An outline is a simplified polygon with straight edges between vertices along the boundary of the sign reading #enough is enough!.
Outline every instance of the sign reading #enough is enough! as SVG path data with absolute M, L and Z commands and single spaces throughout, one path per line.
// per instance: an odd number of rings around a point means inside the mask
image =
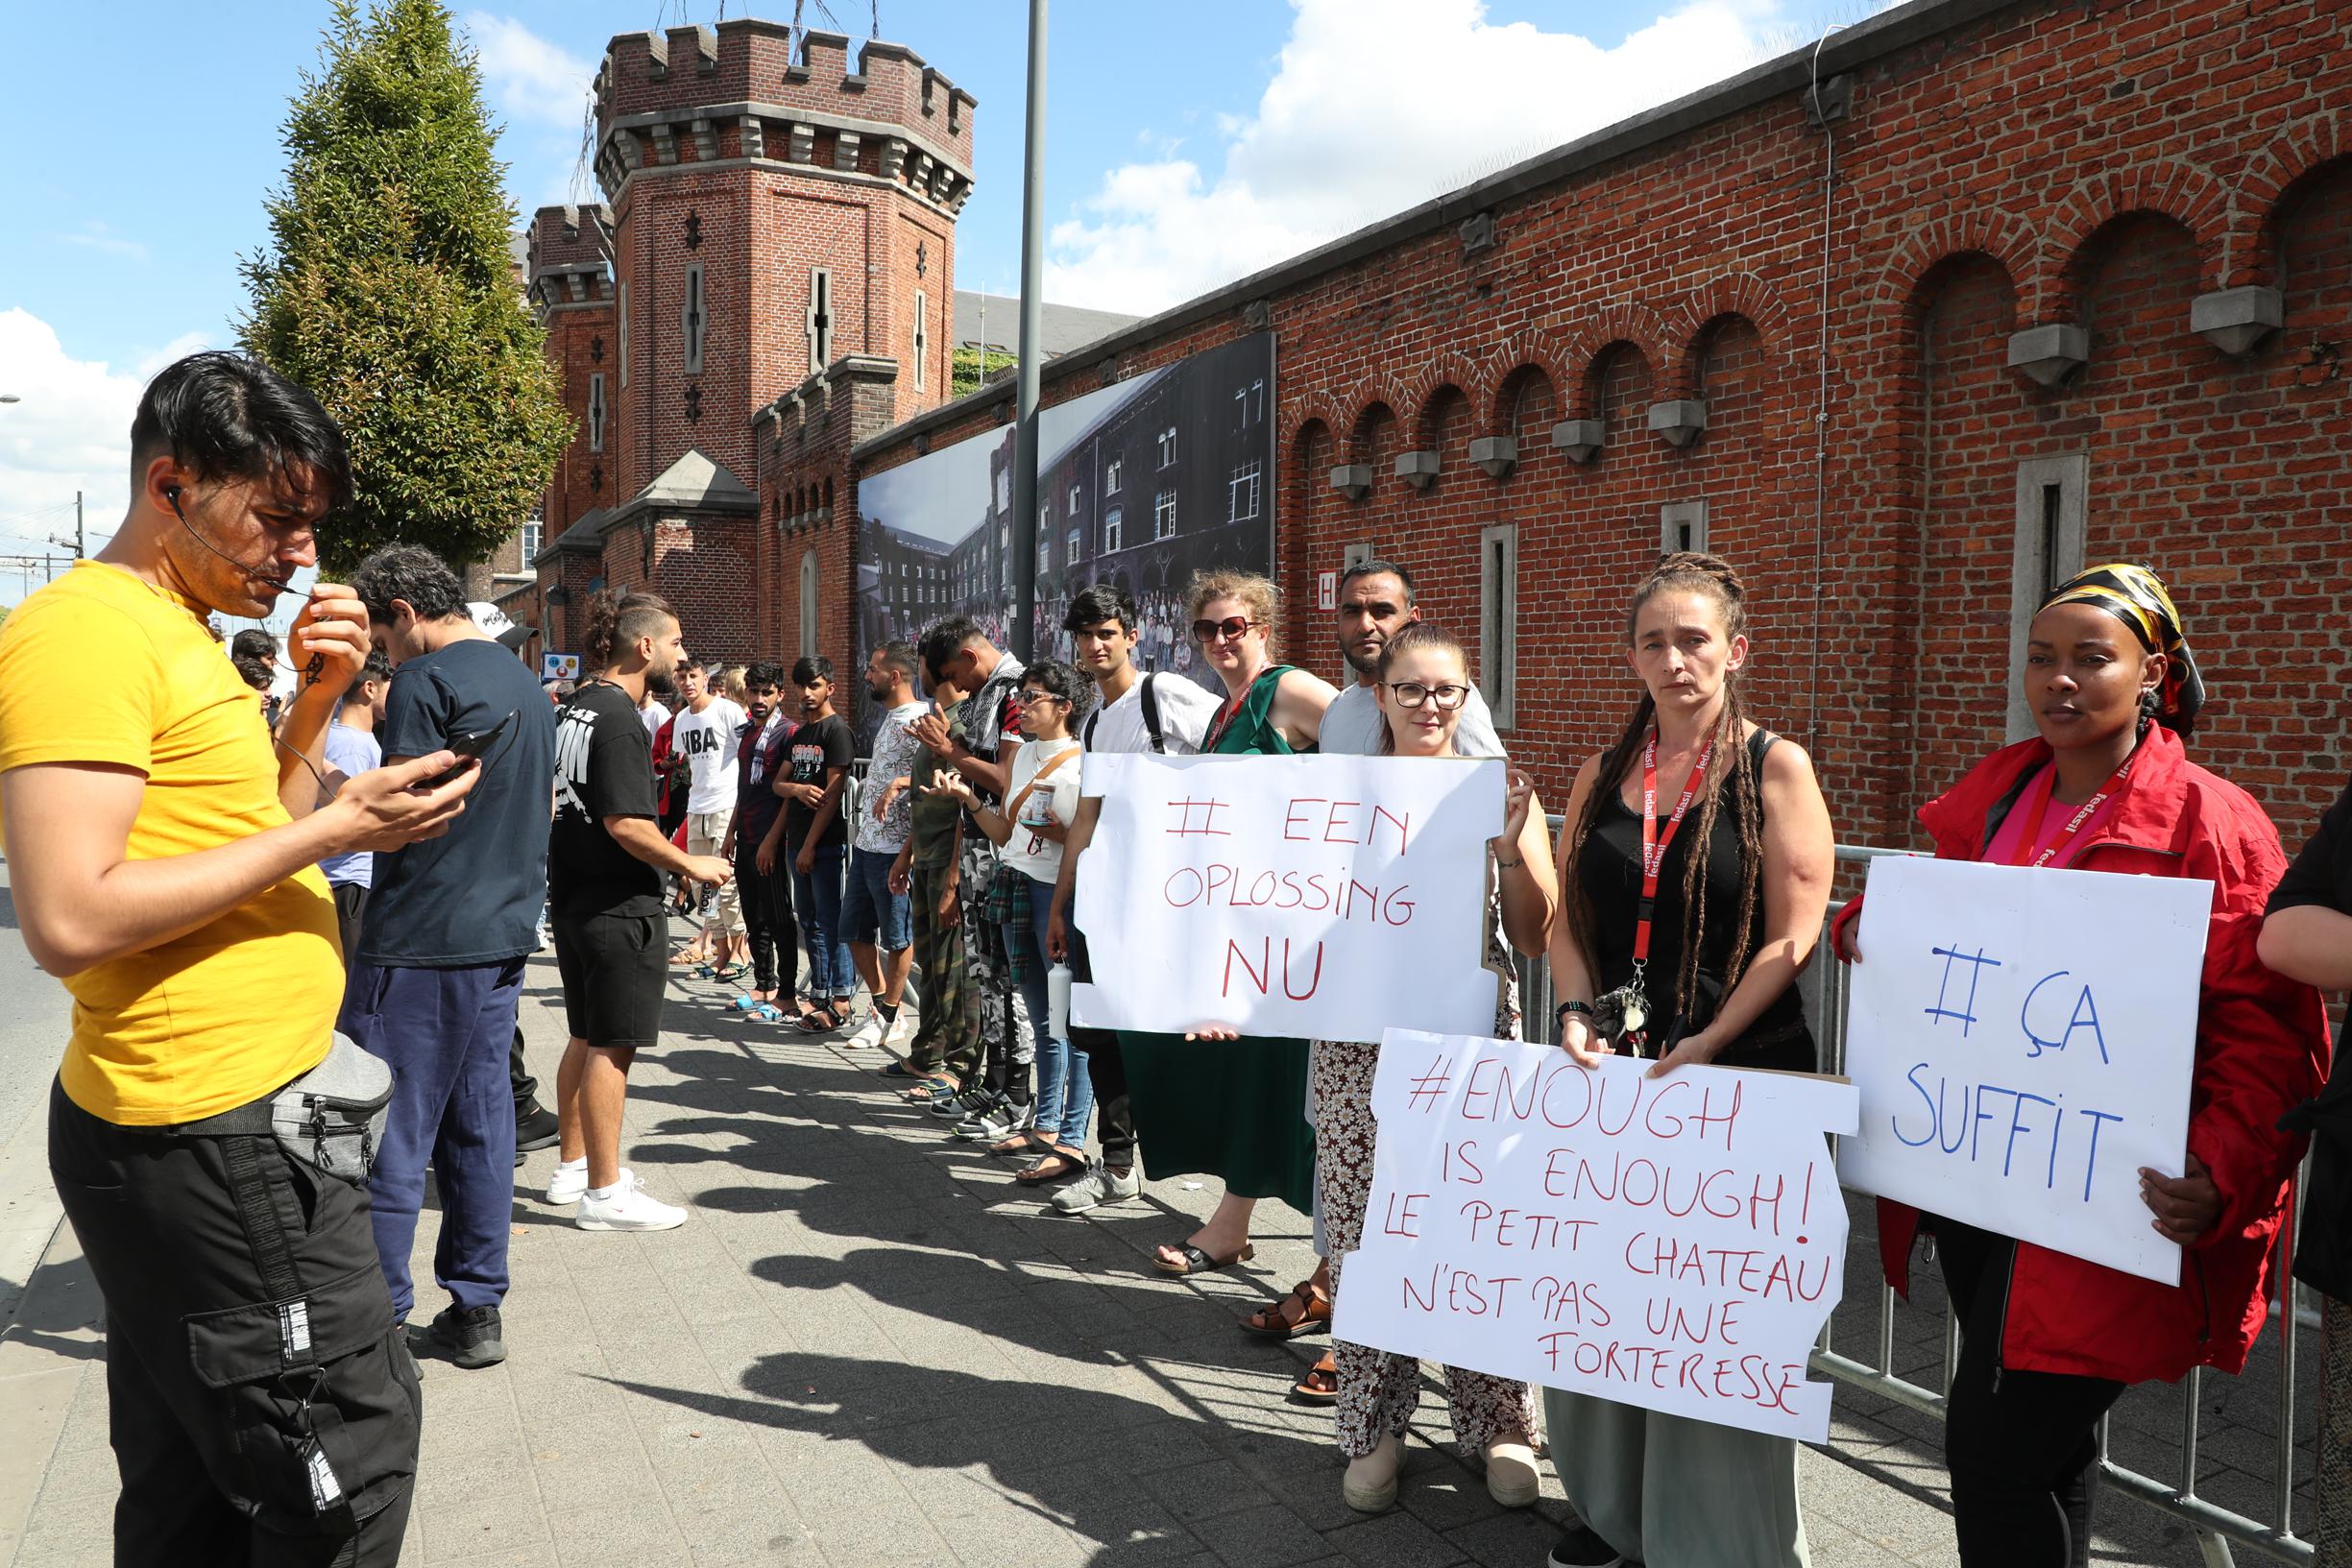
M 1087 942 L 1094 983 L 1073 988 L 1074 1022 L 1097 1027 L 1181 1033 L 1211 1023 L 1252 1035 L 1374 1041 L 1391 1025 L 1473 1032 L 1493 1027 L 1498 977 L 1484 967 L 1488 840 L 1503 829 L 1505 780 L 1501 761 L 1306 756 L 1248 758 L 1089 754 L 1080 788 L 1102 800 L 1096 828 L 1077 870 L 1076 917 Z
M 1383 1038 L 1373 1100 L 1379 1130 L 1362 1245 L 1345 1261 L 1333 1333 L 1348 1341 L 1710 1422 L 1819 1442 L 1827 1439 L 1831 1385 L 1807 1380 L 1808 1352 L 1842 1293 L 1848 1221 L 1826 1137 L 1853 1129 L 1857 1098 L 1844 1081 L 1799 1074 L 1688 1066 L 1651 1079 L 1648 1062 L 1617 1056 L 1588 1072 L 1556 1047 L 1393 1030 Z
M 1839 1174 L 1851 1185 L 1945 1217 L 2163 1283 L 2179 1283 L 2180 1247 L 2154 1230 L 2138 1187 L 2142 1166 L 2174 1177 L 2184 1171 L 2199 985 L 2214 889 L 2209 881 L 1900 857 L 1873 860 L 1851 985 L 1846 1068 L 1862 1100 L 1860 1134 L 1839 1147 Z

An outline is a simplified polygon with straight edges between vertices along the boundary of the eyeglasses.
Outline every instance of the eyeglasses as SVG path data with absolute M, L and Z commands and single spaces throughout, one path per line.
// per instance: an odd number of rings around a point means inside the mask
M 1206 643 L 1221 639 L 1239 640 L 1250 630 L 1259 628 L 1262 624 L 1238 615 L 1227 617 L 1221 621 L 1199 619 L 1192 622 L 1192 635 L 1197 641 Z
M 1470 689 L 1466 686 L 1447 684 L 1429 686 L 1415 682 L 1390 683 L 1388 688 L 1399 708 L 1416 711 L 1431 700 L 1441 712 L 1449 712 L 1461 709 Z

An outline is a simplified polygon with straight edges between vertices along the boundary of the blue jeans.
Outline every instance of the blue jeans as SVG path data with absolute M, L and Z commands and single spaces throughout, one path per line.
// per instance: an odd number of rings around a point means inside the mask
M 1022 982 L 1036 1044 L 1036 1132 L 1057 1144 L 1083 1150 L 1095 1104 L 1087 1052 L 1076 1048 L 1070 1040 L 1052 1037 L 1047 955 L 1044 949 L 1055 885 L 1027 878 L 1031 907 L 1031 927 L 1027 938 L 1029 978 Z
M 433 969 L 353 966 L 337 1026 L 364 1049 L 389 1063 L 396 1074 L 386 1129 L 368 1185 L 371 1221 L 396 1320 L 405 1320 L 414 1305 L 410 1260 L 428 1160 L 434 1170 L 442 1215 L 435 1254 L 435 1280 L 463 1308 L 499 1305 L 508 1288 L 516 1125 L 509 1059 L 525 963 L 519 959 L 486 965 Z
M 817 847 L 810 873 L 801 873 L 793 861 L 793 900 L 811 965 L 810 997 L 822 1002 L 854 995 L 857 982 L 842 926 L 844 846 Z

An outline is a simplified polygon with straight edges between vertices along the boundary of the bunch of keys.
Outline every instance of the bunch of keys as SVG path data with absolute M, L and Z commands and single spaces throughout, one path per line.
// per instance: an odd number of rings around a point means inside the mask
M 1647 1041 L 1646 1026 L 1648 1022 L 1646 999 L 1637 985 L 1628 983 L 1597 998 L 1593 1005 L 1591 1029 L 1614 1049 L 1639 1057 Z

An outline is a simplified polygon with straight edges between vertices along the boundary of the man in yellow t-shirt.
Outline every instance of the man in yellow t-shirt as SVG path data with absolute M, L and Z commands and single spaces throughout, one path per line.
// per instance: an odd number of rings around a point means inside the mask
M 115 1517 L 116 1564 L 394 1564 L 405 1525 L 421 1411 L 414 1366 L 396 1341 L 363 1192 L 290 1156 L 249 1111 L 327 1055 L 343 982 L 334 906 L 315 861 L 339 851 L 387 851 L 448 830 L 475 775 L 429 784 L 456 761 L 448 751 L 346 780 L 324 764 L 326 727 L 369 651 L 367 613 L 345 587 L 321 583 L 294 619 L 286 646 L 302 682 L 275 739 L 254 717 L 252 694 L 206 630 L 206 615 L 263 616 L 316 554 L 316 527 L 350 493 L 342 433 L 309 395 L 251 359 L 215 352 L 179 360 L 148 385 L 132 426 L 132 501 L 105 551 L 26 600 L 0 630 L 0 825 L 23 939 L 36 963 L 64 980 L 77 1005 L 49 1112 L 51 1174 L 107 1301 L 110 1419 L 123 1487 Z M 89 678 L 61 686 L 60 667 Z

